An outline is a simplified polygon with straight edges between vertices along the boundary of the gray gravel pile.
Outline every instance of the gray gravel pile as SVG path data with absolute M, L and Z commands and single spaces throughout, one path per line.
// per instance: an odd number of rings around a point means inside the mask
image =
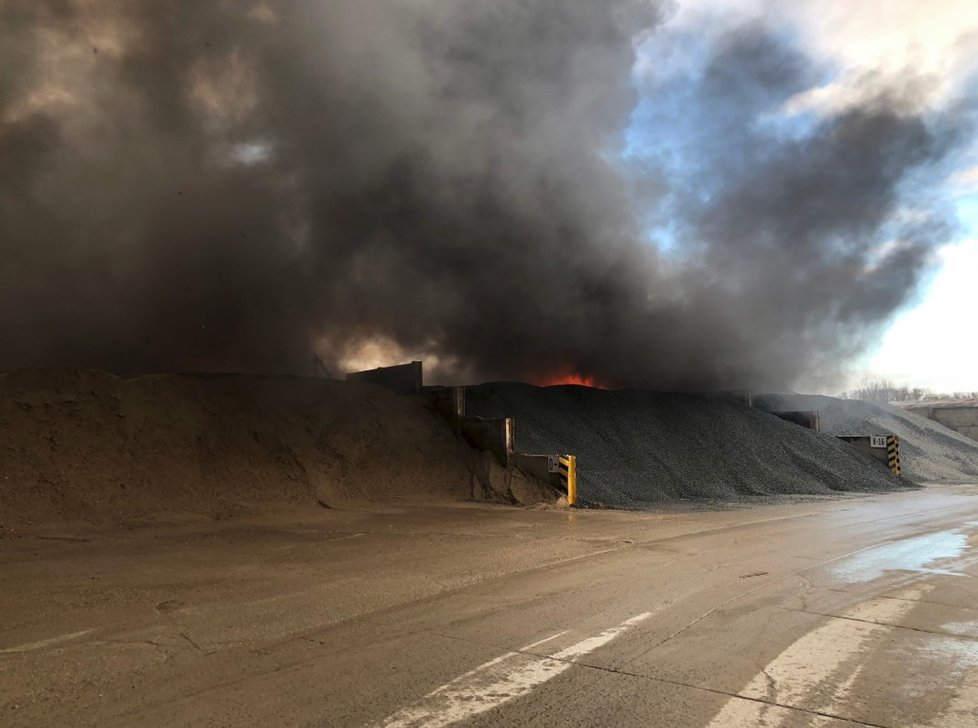
M 222 518 L 270 512 L 279 508 L 315 508 L 374 502 L 454 502 L 472 499 L 534 503 L 544 499 L 543 488 L 491 466 L 491 459 L 463 444 L 420 397 L 403 397 L 371 385 L 301 377 L 171 374 L 126 378 L 96 371 L 32 369 L 0 373 L 0 532 L 33 524 L 81 522 L 108 526 L 176 522 L 190 518 Z
M 978 483 L 978 442 L 924 417 L 888 404 L 857 400 L 845 400 L 819 395 L 767 394 L 754 399 L 755 406 L 768 410 L 819 410 L 823 432 L 833 435 L 897 434 L 900 438 L 901 465 L 905 476 L 920 482 L 947 483 Z
M 731 400 L 696 395 L 634 391 L 607 391 L 575 386 L 538 387 L 516 383 L 495 383 L 466 388 L 466 412 L 485 417 L 515 417 L 516 450 L 534 453 L 572 453 L 578 456 L 579 493 L 583 500 L 618 506 L 632 506 L 681 499 L 735 499 L 753 495 L 826 494 L 835 491 L 883 491 L 910 485 L 893 477 L 879 462 L 831 436 L 819 434 Z

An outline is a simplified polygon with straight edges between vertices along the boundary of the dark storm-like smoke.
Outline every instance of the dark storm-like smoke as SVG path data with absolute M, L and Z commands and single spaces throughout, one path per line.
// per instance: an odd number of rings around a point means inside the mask
M 734 31 L 716 47 L 704 74 L 663 90 L 663 111 L 683 127 L 686 174 L 681 181 L 649 161 L 630 166 L 620 161 L 622 135 L 639 98 L 631 80 L 637 34 L 654 32 L 662 9 L 646 2 L 577 0 L 367 0 L 143 3 L 34 0 L 0 8 L 0 307 L 0 368 L 43 365 L 101 367 L 124 372 L 171 370 L 306 371 L 314 348 L 332 365 L 355 343 L 380 338 L 440 358 L 444 377 L 534 378 L 577 372 L 616 386 L 683 387 L 726 386 L 752 381 L 790 382 L 840 365 L 912 294 L 932 247 L 950 235 L 946 219 L 916 216 L 882 249 L 907 180 L 946 156 L 951 136 L 913 111 L 900 94 L 879 94 L 795 138 L 779 136 L 752 123 L 776 100 L 805 89 L 812 69 L 757 27 Z M 683 255 L 661 257 L 645 232 L 653 214 L 667 217 Z

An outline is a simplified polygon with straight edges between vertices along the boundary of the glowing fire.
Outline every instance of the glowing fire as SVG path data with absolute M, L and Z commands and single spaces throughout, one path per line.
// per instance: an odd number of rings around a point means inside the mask
M 572 373 L 546 377 L 536 383 L 540 386 L 573 385 L 582 386 L 601 389 L 605 388 L 595 380 L 594 376 L 583 375 Z

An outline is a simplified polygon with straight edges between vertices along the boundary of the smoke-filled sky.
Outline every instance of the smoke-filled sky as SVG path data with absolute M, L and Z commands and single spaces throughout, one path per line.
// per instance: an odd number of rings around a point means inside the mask
M 972 99 L 978 18 L 968 3 L 918 3 L 764 2 L 589 0 L 294 0 L 133 3 L 118 0 L 12 0 L 0 8 L 0 366 L 93 366 L 124 372 L 175 370 L 308 372 L 313 351 L 333 370 L 423 356 L 441 380 L 590 378 L 604 385 L 660 388 L 828 386 L 869 355 L 897 314 L 920 297 L 948 246 L 966 235 L 949 184 L 976 165 Z
M 858 385 L 865 376 L 880 377 L 942 391 L 978 390 L 978 339 L 970 334 L 974 276 L 978 271 L 978 151 L 969 117 L 973 107 L 978 51 L 978 5 L 968 0 L 861 2 L 825 0 L 786 3 L 758 0 L 684 0 L 660 33 L 641 47 L 635 76 L 678 77 L 699 72 L 705 52 L 728 27 L 760 20 L 820 68 L 818 82 L 759 117 L 766 122 L 776 120 L 787 133 L 804 133 L 813 118 L 834 116 L 883 87 L 898 88 L 914 82 L 921 116 L 938 116 L 957 108 L 966 110 L 965 118 L 956 120 L 958 140 L 943 173 L 910 182 L 898 214 L 907 219 L 936 202 L 949 211 L 946 219 L 959 225 L 949 244 L 936 247 L 916 289 L 888 321 L 881 343 L 866 330 L 863 354 L 852 359 L 837 378 L 807 378 L 808 387 L 828 386 L 830 391 Z M 633 127 L 641 142 L 642 124 Z M 638 154 L 648 144 L 637 143 Z

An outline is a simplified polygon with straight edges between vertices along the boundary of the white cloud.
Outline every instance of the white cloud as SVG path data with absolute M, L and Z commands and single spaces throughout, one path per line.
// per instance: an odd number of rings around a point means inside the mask
M 940 252 L 942 264 L 922 302 L 899 318 L 887 332 L 881 346 L 869 362 L 868 369 L 871 374 L 914 386 L 923 386 L 936 391 L 978 391 L 978 338 L 974 334 L 975 301 L 974 292 L 978 270 L 978 239 L 971 239 L 958 244 L 944 247 Z
M 831 116 L 842 112 L 849 108 L 857 105 L 866 99 L 869 90 L 856 84 L 843 82 L 834 82 L 826 85 L 813 88 L 792 97 L 782 106 L 781 112 L 788 115 L 794 115 L 804 113 L 814 113 L 820 116 Z
M 881 90 L 905 91 L 908 79 L 917 81 L 911 92 L 917 102 L 936 108 L 961 92 L 964 81 L 978 70 L 978 3 L 974 0 L 696 0 L 679 0 L 679 8 L 666 27 L 666 32 L 693 31 L 706 42 L 730 28 L 754 20 L 763 20 L 769 27 L 790 33 L 799 47 L 816 60 L 836 67 L 838 76 L 826 85 L 808 90 L 789 101 L 784 110 L 789 113 L 810 112 L 831 116 Z M 653 70 L 642 57 L 636 71 Z
M 978 194 L 978 165 L 963 169 L 955 173 L 949 178 L 948 182 L 954 194 L 960 196 Z
M 969 57 L 978 29 L 978 4 L 971 0 L 875 0 L 818 0 L 790 3 L 790 10 L 783 15 L 797 27 L 799 43 L 810 49 L 816 56 L 833 60 L 841 69 L 896 74 L 908 72 L 942 76 L 952 75 L 973 63 Z M 769 0 L 768 7 L 784 7 L 783 3 Z
M 846 100 L 857 98 L 868 81 L 880 87 L 900 90 L 907 79 L 924 79 L 913 91 L 925 105 L 939 106 L 960 92 L 964 81 L 978 69 L 974 54 L 978 46 L 978 4 L 972 0 L 888 0 L 884 1 L 814 0 L 787 4 L 769 0 L 768 7 L 791 7 L 783 16 L 796 30 L 799 44 L 813 56 L 830 62 L 840 70 L 840 78 L 832 86 L 818 90 L 824 114 L 845 107 Z

